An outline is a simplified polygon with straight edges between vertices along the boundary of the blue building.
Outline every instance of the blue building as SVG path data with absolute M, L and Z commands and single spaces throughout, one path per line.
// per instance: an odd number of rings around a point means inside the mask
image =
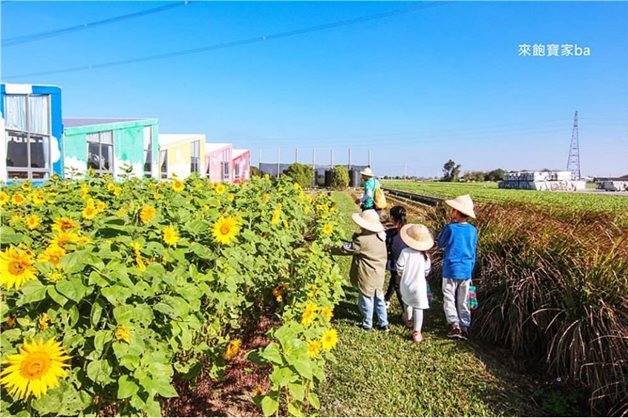
M 1 83 L 0 88 L 0 182 L 15 179 L 31 179 L 35 181 L 42 180 L 49 178 L 54 174 L 63 176 L 63 130 L 61 108 L 61 88 L 54 86 Z

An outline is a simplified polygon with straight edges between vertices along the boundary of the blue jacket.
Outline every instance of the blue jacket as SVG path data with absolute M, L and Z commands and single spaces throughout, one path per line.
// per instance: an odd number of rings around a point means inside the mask
M 363 183 L 364 190 L 363 194 L 361 198 L 361 206 L 363 210 L 370 209 L 374 209 L 374 199 L 375 189 L 379 186 L 379 182 L 373 177 L 371 177 L 366 180 Z
M 477 230 L 473 225 L 466 223 L 450 223 L 446 225 L 440 233 L 437 239 L 438 246 L 444 249 L 443 266 L 442 272 L 444 278 L 459 280 L 467 280 L 472 279 L 476 258 L 477 234 Z

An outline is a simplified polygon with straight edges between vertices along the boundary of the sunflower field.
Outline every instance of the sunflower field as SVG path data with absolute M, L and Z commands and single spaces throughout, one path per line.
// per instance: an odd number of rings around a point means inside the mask
M 333 220 L 335 208 L 326 194 L 311 195 L 285 178 L 278 182 L 260 177 L 242 185 L 212 184 L 198 177 L 163 181 L 132 179 L 116 182 L 107 177 L 89 176 L 80 180 L 52 179 L 39 188 L 26 183 L 0 188 L 0 298 L 1 415 L 73 415 L 82 414 L 161 415 L 163 401 L 178 396 L 174 381 L 183 378 L 193 385 L 201 367 L 217 380 L 232 359 L 243 354 L 268 368 L 268 383 L 254 395 L 264 414 L 299 415 L 320 407 L 315 388 L 324 378 L 324 362 L 332 360 L 338 335 L 331 325 L 334 305 L 342 298 L 341 276 L 327 249 L 340 239 Z M 244 325 L 265 316 L 273 319 L 266 346 L 258 350 L 242 354 Z

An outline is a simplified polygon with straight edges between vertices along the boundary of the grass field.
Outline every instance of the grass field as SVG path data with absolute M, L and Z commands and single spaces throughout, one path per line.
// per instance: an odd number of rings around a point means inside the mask
M 568 212 L 586 212 L 610 217 L 624 227 L 628 225 L 628 196 L 608 195 L 592 193 L 551 192 L 543 191 L 498 189 L 496 182 L 462 183 L 430 182 L 388 180 L 383 182 L 385 187 L 443 198 L 449 198 L 464 194 L 470 194 L 474 200 L 481 202 L 492 202 L 496 203 L 511 202 L 538 205 L 550 211 L 560 210 Z
M 359 319 L 355 301 L 357 292 L 347 286 L 346 299 L 336 308 L 335 319 L 341 338 L 335 353 L 338 362 L 328 365 L 327 380 L 320 387 L 321 415 L 358 416 L 387 415 L 402 416 L 417 415 L 444 416 L 474 415 L 478 416 L 495 415 L 523 416 L 528 415 L 577 415 L 581 413 L 569 397 L 518 370 L 516 363 L 509 361 L 507 353 L 488 348 L 473 341 L 459 342 L 446 339 L 446 325 L 438 296 L 425 318 L 424 333 L 425 341 L 417 347 L 408 340 L 408 331 L 401 324 L 399 307 L 394 297 L 389 315 L 392 327 L 388 334 L 377 331 L 364 332 L 356 325 Z M 333 196 L 340 210 L 340 218 L 348 240 L 354 228 L 349 215 L 357 209 L 347 193 L 335 192 Z M 349 257 L 340 258 L 344 275 L 348 278 Z

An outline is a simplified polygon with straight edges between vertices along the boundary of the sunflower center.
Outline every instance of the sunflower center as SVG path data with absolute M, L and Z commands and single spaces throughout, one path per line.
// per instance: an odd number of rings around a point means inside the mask
M 39 378 L 46 373 L 50 366 L 50 357 L 47 353 L 43 352 L 35 352 L 29 354 L 23 361 L 20 368 L 21 374 L 27 379 L 31 380 Z
M 231 229 L 231 227 L 227 224 L 223 224 L 222 226 L 221 224 L 220 230 L 221 234 L 225 235 L 229 233 Z
M 13 260 L 8 263 L 8 270 L 10 274 L 15 275 L 19 275 L 23 273 L 26 269 L 27 267 L 26 263 L 24 263 L 18 260 Z

